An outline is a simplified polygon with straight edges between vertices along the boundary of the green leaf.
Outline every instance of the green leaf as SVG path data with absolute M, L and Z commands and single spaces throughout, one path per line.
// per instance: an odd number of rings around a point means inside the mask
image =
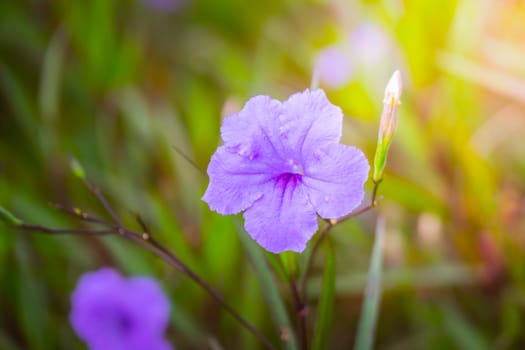
M 16 295 L 17 321 L 25 340 L 28 342 L 28 348 L 39 350 L 43 350 L 47 348 L 48 341 L 50 334 L 47 327 L 50 323 L 49 318 L 50 313 L 49 308 L 49 304 L 45 295 L 44 285 L 38 280 L 35 262 L 31 260 L 32 252 L 29 247 L 29 242 L 25 241 L 25 236 L 23 240 L 19 240 L 15 246 L 15 252 L 18 264 L 18 269 L 14 284 Z
M 328 243 L 327 248 L 327 252 L 324 270 L 322 293 L 320 298 L 319 307 L 319 313 L 313 341 L 313 349 L 327 349 L 330 334 L 332 326 L 335 297 L 335 257 L 332 245 Z
M 266 259 L 271 266 L 274 272 L 278 275 L 281 280 L 286 281 L 288 280 L 288 276 L 287 272 L 284 267 L 280 256 L 269 252 L 264 252 Z
M 237 285 L 239 289 L 239 294 L 237 306 L 240 310 L 243 310 L 243 317 L 251 323 L 256 326 L 264 323 L 267 319 L 267 306 L 263 303 L 254 303 L 254 300 L 263 300 L 262 290 L 259 283 L 258 277 L 249 270 L 247 270 L 245 274 L 244 272 Z M 245 332 L 238 335 L 241 337 L 239 345 L 239 349 L 253 349 L 260 348 L 260 343 L 258 339 L 254 337 L 251 333 Z
M 440 263 L 435 265 L 427 267 L 411 267 L 407 266 L 399 267 L 393 267 L 384 272 L 382 280 L 383 289 L 393 289 L 402 287 L 411 288 L 430 288 L 463 287 L 476 283 L 478 276 L 477 268 L 460 264 Z M 336 295 L 345 297 L 359 294 L 366 285 L 368 274 L 360 271 L 345 272 L 347 273 L 338 274 L 336 282 Z M 318 296 L 322 292 L 320 286 L 321 281 L 318 277 L 314 277 L 310 280 L 308 288 L 310 296 L 314 297 Z
M 459 349 L 472 349 L 485 350 L 491 348 L 488 341 L 485 338 L 482 332 L 481 332 L 460 313 L 452 304 L 444 302 L 439 309 L 442 313 L 444 322 L 443 323 L 445 330 Z
M 232 217 L 225 217 L 214 213 L 205 217 L 202 228 L 203 236 L 202 247 L 203 263 L 206 267 L 207 272 L 208 282 L 213 281 L 214 285 L 229 288 L 234 287 L 233 291 L 238 289 L 227 282 L 238 278 L 239 270 L 235 267 L 239 264 L 242 253 L 242 247 L 237 237 Z M 228 250 L 228 254 L 224 254 L 224 250 Z
M 441 216 L 448 212 L 448 208 L 445 203 L 445 200 L 430 190 L 415 182 L 408 179 L 397 176 L 391 173 L 388 177 L 388 181 L 383 181 L 381 184 L 380 193 L 390 200 L 395 201 L 406 207 L 408 209 L 418 211 L 429 211 L 437 214 Z
M 286 274 L 289 278 L 296 278 L 298 273 L 298 254 L 294 252 L 284 252 L 279 254 L 279 257 L 285 270 Z
M 377 221 L 375 239 L 369 270 L 369 274 L 362 309 L 361 317 L 359 322 L 357 335 L 354 349 L 359 350 L 371 350 L 373 345 L 381 292 L 382 264 L 382 248 L 384 232 L 384 220 L 380 217 Z
M 64 70 L 65 40 L 64 36 L 61 31 L 57 31 L 53 36 L 44 56 L 40 80 L 39 97 L 39 104 L 42 117 L 46 122 L 53 124 L 58 114 L 59 106 L 61 77 L 63 68 Z
M 14 119 L 19 125 L 29 136 L 34 130 L 34 105 L 28 92 L 24 89 L 24 85 L 18 78 L 15 72 L 8 65 L 1 61 L 0 62 L 0 93 L 3 95 L 7 102 Z
M 8 211 L 4 208 L 0 206 L 0 221 L 3 221 L 7 223 L 8 224 L 17 226 L 23 223 L 22 222 L 22 221 L 16 217 L 10 212 Z
M 246 250 L 257 275 L 262 288 L 263 295 L 268 306 L 274 321 L 281 335 L 284 333 L 286 334 L 286 347 L 289 349 L 298 349 L 297 342 L 294 332 L 283 301 L 280 296 L 278 287 L 266 262 L 263 254 L 256 244 L 245 231 L 236 217 L 236 227 L 242 242 Z

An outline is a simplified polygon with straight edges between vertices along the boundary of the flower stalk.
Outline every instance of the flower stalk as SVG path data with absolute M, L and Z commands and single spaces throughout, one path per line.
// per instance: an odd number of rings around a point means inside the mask
M 402 82 L 400 71 L 396 70 L 387 84 L 383 101 L 384 106 L 382 112 L 378 134 L 378 141 L 374 161 L 374 170 L 372 180 L 374 185 L 371 195 L 370 203 L 360 209 L 338 218 L 326 220 L 328 222 L 319 233 L 318 237 L 307 260 L 305 269 L 301 277 L 300 283 L 303 300 L 306 299 L 308 279 L 314 260 L 321 243 L 333 227 L 343 222 L 360 215 L 376 207 L 379 201 L 377 195 L 378 188 L 383 179 L 383 174 L 386 164 L 388 151 L 396 129 L 398 120 L 397 113 L 397 108 L 401 104 Z

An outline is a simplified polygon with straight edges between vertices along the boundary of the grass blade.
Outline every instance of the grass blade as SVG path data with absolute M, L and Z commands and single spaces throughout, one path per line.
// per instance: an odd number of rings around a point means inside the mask
M 327 248 L 327 252 L 324 270 L 322 292 L 319 304 L 319 313 L 313 341 L 313 349 L 326 349 L 328 346 L 328 342 L 332 326 L 335 297 L 335 257 L 331 243 L 328 241 Z
M 379 307 L 381 291 L 382 265 L 382 248 L 384 232 L 384 220 L 380 217 L 377 222 L 374 245 L 369 270 L 369 274 L 363 303 L 361 316 L 358 328 L 356 341 L 354 349 L 359 350 L 367 350 L 372 349 L 375 333 L 375 329 Z
M 263 253 L 245 231 L 240 222 L 236 218 L 236 227 L 242 242 L 247 252 L 258 278 L 262 288 L 262 292 L 273 318 L 274 322 L 278 327 L 281 334 L 286 334 L 286 338 L 285 342 L 288 349 L 294 350 L 298 349 L 297 342 L 286 308 L 280 296 L 278 287 L 272 275 L 272 272 L 267 265 Z

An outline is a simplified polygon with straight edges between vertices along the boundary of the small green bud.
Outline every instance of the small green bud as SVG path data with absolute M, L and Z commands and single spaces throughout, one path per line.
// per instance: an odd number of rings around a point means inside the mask
M 81 164 L 73 157 L 71 157 L 70 160 L 70 164 L 73 174 L 77 177 L 81 179 L 85 179 L 85 172 Z
M 18 226 L 22 224 L 22 221 L 16 217 L 10 212 L 8 211 L 4 208 L 0 206 L 0 220 L 6 222 L 6 223 L 11 225 Z
M 402 91 L 402 82 L 400 72 L 396 70 L 393 74 L 386 87 L 385 92 L 385 96 L 383 101 L 384 107 L 382 112 L 378 134 L 378 139 L 374 162 L 374 169 L 373 180 L 376 184 L 381 181 L 383 176 L 383 172 L 386 165 L 388 152 L 394 133 L 397 127 L 397 123 L 398 119 L 397 114 L 397 108 L 401 103 L 400 99 Z

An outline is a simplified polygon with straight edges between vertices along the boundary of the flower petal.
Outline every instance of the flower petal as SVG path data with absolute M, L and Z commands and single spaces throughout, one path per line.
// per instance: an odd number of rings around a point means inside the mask
M 170 302 L 157 282 L 153 279 L 149 277 L 133 277 L 127 279 L 125 285 L 126 290 L 131 291 L 135 291 L 127 296 L 129 305 L 129 311 L 136 318 L 137 322 L 142 321 L 140 332 L 153 339 L 157 336 L 161 337 L 165 331 L 169 322 L 170 310 Z M 138 305 L 147 305 L 147 308 L 138 307 Z
M 332 144 L 313 153 L 307 160 L 303 180 L 308 196 L 312 204 L 319 215 L 324 218 L 336 218 L 348 214 L 360 204 L 364 197 L 364 184 L 367 180 L 370 167 L 367 160 L 364 155 L 359 149 L 339 144 Z
M 242 156 L 221 146 L 217 150 L 212 157 L 207 171 L 210 178 L 210 183 L 202 199 L 209 204 L 210 209 L 214 210 L 223 215 L 236 214 L 252 205 L 255 201 L 261 197 L 265 190 L 264 185 L 275 175 L 272 171 L 271 165 L 268 165 L 257 156 L 251 157 Z
M 169 301 L 158 284 L 152 279 L 148 277 L 125 278 L 113 269 L 105 268 L 94 272 L 87 273 L 79 280 L 71 298 L 72 307 L 70 318 L 73 327 L 81 339 L 87 343 L 90 349 L 103 350 L 116 350 L 120 349 L 135 350 L 167 350 L 172 348 L 163 338 L 163 334 L 169 324 Z
M 306 244 L 317 230 L 318 226 L 316 213 L 309 200 L 299 177 L 295 175 L 283 174 L 267 186 L 263 196 L 244 212 L 245 226 L 246 230 L 257 243 L 270 252 L 275 253 L 286 251 L 302 252 L 305 248 Z
M 97 309 L 103 312 L 106 305 L 111 305 L 118 299 L 113 297 L 122 291 L 121 286 L 123 282 L 123 278 L 114 269 L 105 268 L 98 271 L 84 274 L 79 280 L 75 289 L 71 296 L 72 309 L 70 316 L 70 320 L 73 327 L 79 336 L 84 340 L 89 342 L 104 337 L 103 328 L 97 313 Z
M 251 157 L 260 157 L 270 159 L 274 162 L 282 157 L 283 151 L 279 132 L 280 124 L 279 117 L 282 113 L 282 103 L 267 96 L 256 96 L 247 101 L 242 110 L 238 113 L 229 116 L 224 119 L 221 129 L 221 136 L 225 147 L 230 151 L 235 152 L 242 156 Z
M 296 159 L 302 155 L 310 153 L 322 146 L 332 143 L 339 143 L 342 132 L 342 121 L 343 115 L 340 108 L 330 103 L 323 90 L 318 89 L 313 91 L 307 90 L 301 93 L 296 93 L 283 103 L 284 113 L 280 118 L 281 122 L 281 136 L 288 148 L 295 153 L 292 157 Z

